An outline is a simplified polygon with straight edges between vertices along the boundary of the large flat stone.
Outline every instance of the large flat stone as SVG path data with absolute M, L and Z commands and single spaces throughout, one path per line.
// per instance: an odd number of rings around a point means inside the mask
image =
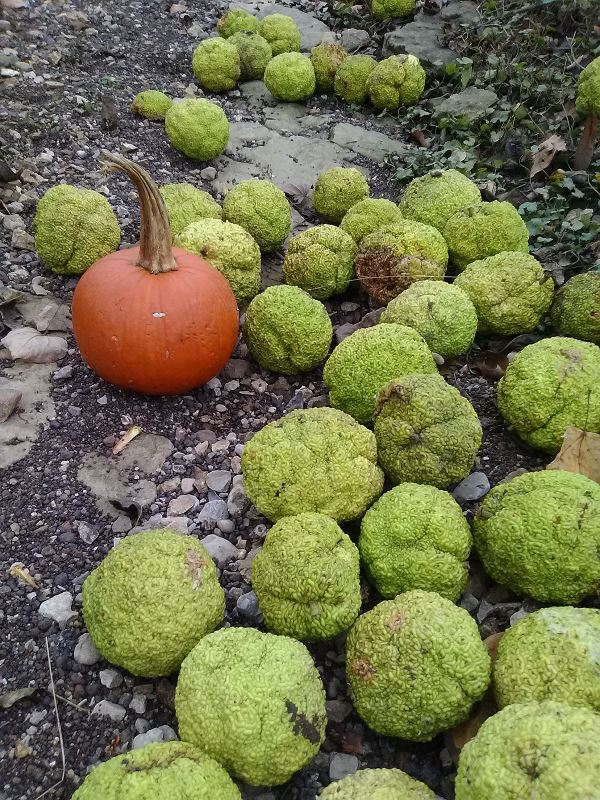
M 462 117 L 469 121 L 473 120 L 485 114 L 487 110 L 496 104 L 498 97 L 494 91 L 475 87 L 469 87 L 461 92 L 442 98 L 431 98 L 431 104 L 434 109 L 434 117 L 451 116 Z
M 330 124 L 335 118 L 333 114 L 307 114 L 306 106 L 292 103 L 285 103 L 274 107 L 265 109 L 264 118 L 264 123 L 266 127 L 277 132 L 299 134 L 308 130 L 317 130 Z
M 0 470 L 8 467 L 26 456 L 49 420 L 55 416 L 55 407 L 50 395 L 50 376 L 55 368 L 55 364 L 31 364 L 21 363 L 15 366 L 6 368 L 4 377 L 0 376 L 0 390 L 20 392 L 19 411 L 10 415 L 0 426 Z
M 125 508 L 134 502 L 141 508 L 148 506 L 156 499 L 157 493 L 156 486 L 152 481 L 143 479 L 130 484 L 125 479 L 118 467 L 115 459 L 95 453 L 89 453 L 84 456 L 77 473 L 78 480 L 86 486 L 94 497 L 96 505 L 100 513 L 115 518 L 120 516 L 124 512 L 114 502 Z
M 370 160 L 380 163 L 391 155 L 405 155 L 411 147 L 405 143 L 392 138 L 383 133 L 347 123 L 338 123 L 333 129 L 331 138 L 334 144 L 350 150 L 354 153 Z
M 243 8 L 261 19 L 271 14 L 278 13 L 292 18 L 298 25 L 301 35 L 301 50 L 308 53 L 311 49 L 322 42 L 323 38 L 331 34 L 330 28 L 312 15 L 295 8 L 290 7 L 273 2 L 264 2 L 248 3 L 240 2 L 231 4 L 229 8 Z
M 382 53 L 384 58 L 396 54 L 412 54 L 418 57 L 426 69 L 443 73 L 446 65 L 456 60 L 457 54 L 442 44 L 442 38 L 444 34 L 444 26 L 440 17 L 419 15 L 413 22 L 395 28 L 384 36 Z

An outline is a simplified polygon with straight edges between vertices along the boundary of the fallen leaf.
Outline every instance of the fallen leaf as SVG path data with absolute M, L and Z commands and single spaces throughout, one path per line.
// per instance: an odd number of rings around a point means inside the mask
M 562 138 L 554 133 L 541 143 L 537 152 L 534 156 L 530 173 L 530 178 L 545 170 L 549 167 L 557 153 L 566 151 L 566 144 Z
M 424 132 L 421 130 L 413 130 L 410 135 L 413 140 L 418 144 L 423 147 L 426 145 L 425 136 Z
M 37 691 L 37 687 L 27 687 L 23 688 L 12 690 L 0 695 L 0 708 L 7 709 L 11 707 L 22 699 L 32 696 Z
M 488 350 L 479 352 L 470 363 L 470 366 L 477 371 L 484 377 L 491 380 L 499 380 L 504 374 L 508 365 L 508 358 L 504 354 L 494 351 Z
M 117 442 L 112 449 L 112 453 L 116 455 L 122 451 L 133 439 L 143 432 L 142 428 L 137 425 L 132 425 L 128 430 Z
M 573 163 L 575 170 L 587 171 L 594 155 L 595 145 L 598 138 L 598 134 L 597 117 L 592 113 L 586 121 L 582 135 L 575 152 Z
M 9 350 L 11 357 L 32 363 L 51 363 L 61 359 L 67 354 L 67 343 L 63 338 L 55 336 L 45 336 L 34 328 L 25 327 L 10 331 L 0 342 L 5 347 Z
M 568 471 L 581 474 L 600 484 L 600 434 L 582 430 L 574 426 L 569 426 L 564 434 L 562 446 L 557 456 L 551 463 L 547 465 L 546 469 L 555 469 Z
M 15 758 L 20 759 L 26 758 L 32 754 L 32 750 L 26 745 L 22 742 L 17 742 L 14 748 L 14 754 Z
M 15 562 L 9 569 L 9 575 L 24 584 L 28 585 L 37 590 L 39 586 L 32 576 L 27 568 L 22 562 Z

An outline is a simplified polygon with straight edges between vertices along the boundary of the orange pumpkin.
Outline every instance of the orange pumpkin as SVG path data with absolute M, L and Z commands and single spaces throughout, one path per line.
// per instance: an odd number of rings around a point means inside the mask
M 228 282 L 219 271 L 202 258 L 173 247 L 167 212 L 159 190 L 144 169 L 121 156 L 104 153 L 103 166 L 107 172 L 124 171 L 136 186 L 140 205 L 141 229 L 139 246 L 119 251 L 101 258 L 84 273 L 77 284 L 72 303 L 72 316 L 75 338 L 83 359 L 102 378 L 119 387 L 153 395 L 180 394 L 195 388 L 214 377 L 225 365 L 237 341 L 239 320 L 237 304 Z

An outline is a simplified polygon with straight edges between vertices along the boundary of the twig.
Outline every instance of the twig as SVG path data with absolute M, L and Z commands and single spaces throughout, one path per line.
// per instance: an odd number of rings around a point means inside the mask
M 62 773 L 59 780 L 39 795 L 36 800 L 40 800 L 62 784 L 64 782 L 66 773 L 66 762 L 62 730 L 58 708 L 57 696 L 56 694 L 51 661 L 48 640 L 45 636 L 45 642 L 49 671 L 51 692 L 53 699 L 59 739 L 62 761 Z
M 78 704 L 56 693 L 56 698 L 62 701 L 71 706 L 77 710 L 87 713 L 88 715 L 92 713 L 90 709 L 83 707 L 87 700 L 85 699 Z

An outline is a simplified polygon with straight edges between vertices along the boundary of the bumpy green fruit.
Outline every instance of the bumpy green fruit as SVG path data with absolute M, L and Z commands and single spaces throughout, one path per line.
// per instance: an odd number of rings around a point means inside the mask
M 461 271 L 472 262 L 507 251 L 519 251 L 528 254 L 528 233 L 526 225 L 515 208 L 507 201 L 494 201 L 487 203 L 478 203 L 456 212 L 444 226 L 443 233 L 447 243 L 451 261 L 457 269 Z
M 285 240 L 290 232 L 292 217 L 290 205 L 284 193 L 270 181 L 253 179 L 240 182 L 226 194 L 223 205 L 225 219 L 240 226 L 249 232 L 258 244 L 262 252 L 271 252 L 277 249 Z
M 490 656 L 480 637 L 476 623 L 465 610 L 435 593 L 415 590 L 399 595 L 393 600 L 385 601 L 358 618 L 350 630 L 347 641 L 346 660 L 346 674 L 352 700 L 358 713 L 376 733 L 416 741 L 429 741 L 440 732 L 449 729 L 467 718 L 474 703 L 481 699 L 488 686 L 490 678 Z
M 70 275 L 79 275 L 100 258 L 118 249 L 121 233 L 115 214 L 106 198 L 97 191 L 78 188 L 64 183 L 49 189 L 38 203 L 34 220 L 35 248 L 42 262 L 54 272 Z
M 478 416 L 470 402 L 438 375 L 415 374 L 393 381 L 381 391 L 377 402 L 374 427 L 378 448 L 379 462 L 389 479 L 395 483 L 412 482 L 446 488 L 461 481 L 471 471 L 482 440 L 482 431 Z
M 251 235 L 239 225 L 215 219 L 201 219 L 187 226 L 175 239 L 175 244 L 180 247 L 204 258 L 221 272 L 228 280 L 238 303 L 248 302 L 259 292 L 261 277 L 261 259 L 260 248 Z
M 330 43 L 322 43 L 313 48 L 310 58 L 314 69 L 316 80 L 316 88 L 319 93 L 329 93 L 333 92 L 335 75 L 340 65 L 348 55 L 347 51 L 342 47 L 338 45 Z
M 219 35 L 227 39 L 240 32 L 248 32 L 252 33 L 258 31 L 260 24 L 259 20 L 247 11 L 240 9 L 232 9 L 219 19 L 217 23 L 217 28 Z
M 428 346 L 418 332 L 403 325 L 391 324 L 380 324 L 372 327 L 357 330 L 338 344 L 325 364 L 323 376 L 329 392 L 331 405 L 349 414 L 364 425 L 373 422 L 377 397 L 382 388 L 395 378 L 412 373 L 437 373 L 437 368 Z
M 410 55 L 400 55 L 390 57 L 379 62 L 368 78 L 367 87 L 370 99 L 375 108 L 388 110 L 392 112 L 397 111 L 400 106 L 410 106 L 416 104 L 422 95 L 425 86 L 426 74 L 417 57 Z
M 286 52 L 300 52 L 301 38 L 299 29 L 295 21 L 289 17 L 280 13 L 276 13 L 264 17 L 260 24 L 258 33 L 269 42 L 272 48 L 273 57 Z
M 575 276 L 566 282 L 556 293 L 555 300 L 551 310 L 551 321 L 554 328 L 560 335 L 573 337 L 600 345 L 600 273 L 590 273 Z
M 474 342 L 477 329 L 477 315 L 475 307 L 466 292 L 456 286 L 439 281 L 426 280 L 414 283 L 398 296 L 391 300 L 381 316 L 380 321 L 387 323 L 396 323 L 414 328 L 425 340 L 431 350 L 445 358 L 456 356 L 466 352 Z
M 154 90 L 146 90 L 137 94 L 132 103 L 131 108 L 132 112 L 151 120 L 164 120 L 167 111 L 174 102 L 167 95 L 160 91 Z
M 334 92 L 346 102 L 357 105 L 364 104 L 368 97 L 367 83 L 369 76 L 377 64 L 376 60 L 370 56 L 364 55 L 349 55 L 342 63 L 335 74 L 334 83 Z
M 526 346 L 509 364 L 503 377 L 498 385 L 498 406 L 504 418 L 522 440 L 535 448 L 554 454 L 559 450 L 567 427 L 574 426 L 592 432 L 600 432 L 600 348 L 593 344 L 566 337 L 551 337 Z
M 448 250 L 443 237 L 435 228 L 410 220 L 403 220 L 379 229 L 363 238 L 355 262 L 356 272 L 362 286 L 371 297 L 381 304 L 386 304 L 416 281 L 427 279 L 440 279 L 444 276 L 448 260 Z
M 423 176 L 416 178 L 409 183 L 399 203 L 400 210 L 405 218 L 414 220 L 434 227 L 442 233 L 447 222 L 457 212 L 481 201 L 481 193 L 477 186 L 468 178 L 456 170 L 442 170 L 436 169 Z
M 203 89 L 213 92 L 222 92 L 234 89 L 240 78 L 241 73 L 239 53 L 236 47 L 228 41 L 220 37 L 214 37 L 202 41 L 195 49 L 192 60 L 192 68 L 195 78 Z
M 296 52 L 286 52 L 272 58 L 267 65 L 264 75 L 264 81 L 267 88 L 275 98 L 289 102 L 296 102 L 306 100 L 315 92 L 315 73 L 310 59 L 306 56 Z
M 295 516 L 287 517 L 277 522 L 267 535 L 262 549 L 252 562 L 252 586 L 255 591 L 268 628 L 275 633 L 290 636 L 305 641 L 333 638 L 350 626 L 359 614 L 361 603 L 359 556 L 357 548 L 352 541 L 331 518 L 319 513 L 305 513 Z
M 574 706 L 581 706 L 600 712 L 600 611 L 588 608 L 555 607 L 541 609 L 522 619 L 504 633 L 499 643 L 493 678 L 496 700 L 500 708 L 515 703 L 539 702 L 548 699 Z
M 184 658 L 202 637 L 216 628 L 224 615 L 224 592 L 218 581 L 214 564 L 207 551 L 195 538 L 165 530 L 153 530 L 131 535 L 122 540 L 87 577 L 83 585 L 83 612 L 86 626 L 95 645 L 107 660 L 124 668 L 136 675 L 151 677 L 168 675 L 178 668 Z
M 371 4 L 373 16 L 379 20 L 399 18 L 412 14 L 415 9 L 416 4 L 415 0 L 371 0 Z
M 173 104 L 166 113 L 165 122 L 165 128 L 169 141 L 175 148 L 191 158 L 202 161 L 208 161 L 222 154 L 226 148 L 229 138 L 229 125 L 226 115 L 218 105 L 205 99 L 187 99 Z
M 402 219 L 402 214 L 397 205 L 388 199 L 374 199 L 368 198 L 358 202 L 351 207 L 340 222 L 340 227 L 352 236 L 358 245 L 364 237 L 385 226 L 398 222 Z
M 242 32 L 233 35 L 229 40 L 237 48 L 240 60 L 240 80 L 245 81 L 258 80 L 262 80 L 267 65 L 272 58 L 272 50 L 271 46 L 263 37 L 256 33 Z
M 219 630 L 202 640 L 184 661 L 180 671 L 175 700 L 180 735 L 218 761 L 229 772 L 254 786 L 270 786 L 284 783 L 315 756 L 324 738 L 326 725 L 325 694 L 320 676 L 306 647 L 296 639 L 260 632 L 255 629 L 238 627 Z
M 405 773 L 398 769 L 363 769 L 329 785 L 319 796 L 319 800 L 435 800 L 435 795 L 426 785 L 412 778 Z
M 362 520 L 359 547 L 362 563 L 380 595 L 388 599 L 412 589 L 433 591 L 455 602 L 465 589 L 468 575 L 467 559 L 469 555 L 472 541 L 469 527 L 457 502 L 446 492 L 433 487 L 409 483 L 404 483 L 382 495 L 366 513 Z
M 587 66 L 580 74 L 578 80 L 578 89 L 576 99 L 576 107 L 579 112 L 586 114 L 594 114 L 600 117 L 600 55 L 590 62 Z
M 283 264 L 283 275 L 286 283 L 299 287 L 319 300 L 324 300 L 335 294 L 340 294 L 346 291 L 354 274 L 354 258 L 357 250 L 355 242 L 349 234 L 332 225 L 321 225 L 309 229 L 294 236 L 289 245 Z
M 241 800 L 240 792 L 226 772 L 217 762 L 190 744 L 177 741 L 169 741 L 145 746 L 112 758 L 94 768 L 73 796 L 72 800 L 140 800 L 144 798 L 168 798 L 172 800 Z
M 329 222 L 339 224 L 352 206 L 369 195 L 370 191 L 369 186 L 363 174 L 355 168 L 334 167 L 320 174 L 315 184 L 312 199 L 313 207 L 318 214 Z
M 243 330 L 244 339 L 256 361 L 265 369 L 285 374 L 294 374 L 311 370 L 324 361 L 329 351 L 333 334 L 333 327 L 326 308 L 318 301 L 296 286 L 271 286 L 253 299 L 247 309 Z
M 377 449 L 374 435 L 348 415 L 335 409 L 319 407 L 295 411 L 263 428 L 245 445 L 242 457 L 242 468 L 246 492 L 249 498 L 264 515 L 275 522 L 283 517 L 310 511 L 322 513 L 338 521 L 345 521 L 359 518 L 380 494 L 383 488 L 383 473 L 377 465 Z
M 188 183 L 174 184 L 167 184 L 159 188 L 167 209 L 171 230 L 174 236 L 181 233 L 188 225 L 200 219 L 209 218 L 222 219 L 222 210 L 220 206 L 208 192 L 203 191 Z
M 499 800 L 533 798 L 549 800 L 589 800 L 596 796 L 600 782 L 600 716 L 586 709 L 575 708 L 559 703 L 549 702 L 511 705 L 485 721 L 475 737 L 467 743 L 461 753 L 456 783 L 456 800 Z
M 584 598 L 597 593 L 600 582 L 600 564 L 597 557 L 600 546 L 600 486 L 586 476 L 559 470 L 548 470 L 523 474 L 493 488 L 486 497 L 475 519 L 473 533 L 475 546 L 486 570 L 493 579 L 522 595 L 527 595 L 541 602 L 568 604 L 577 604 Z
M 545 274 L 541 264 L 531 255 L 521 252 L 504 252 L 470 263 L 456 279 L 454 285 L 465 291 L 476 308 L 479 332 L 507 335 L 530 332 L 538 326 L 550 308 L 554 293 L 554 283 L 550 276 Z

